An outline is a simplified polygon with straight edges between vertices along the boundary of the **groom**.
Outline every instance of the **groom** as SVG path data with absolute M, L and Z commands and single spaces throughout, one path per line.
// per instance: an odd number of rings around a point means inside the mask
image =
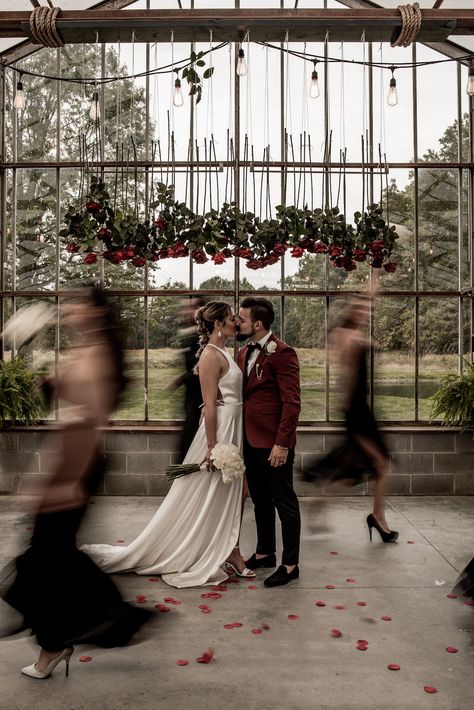
M 249 490 L 254 506 L 257 531 L 257 550 L 246 562 L 247 567 L 254 570 L 261 567 L 276 567 L 275 508 L 278 512 L 281 523 L 283 546 L 282 563 L 274 573 L 265 580 L 264 584 L 269 587 L 279 586 L 299 577 L 298 560 L 301 523 L 298 500 L 293 488 L 293 468 L 296 431 L 300 409 L 299 363 L 295 350 L 274 336 L 270 328 L 274 320 L 274 310 L 271 302 L 263 298 L 248 297 L 243 300 L 239 313 L 238 340 L 250 339 L 250 343 L 239 351 L 238 363 L 243 373 L 244 425 L 244 457 Z

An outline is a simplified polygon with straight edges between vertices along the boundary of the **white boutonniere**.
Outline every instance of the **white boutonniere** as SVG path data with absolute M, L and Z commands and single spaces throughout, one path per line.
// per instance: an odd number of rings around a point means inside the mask
M 263 348 L 266 355 L 268 356 L 274 353 L 278 347 L 276 342 L 270 340 L 265 343 L 264 348 Z

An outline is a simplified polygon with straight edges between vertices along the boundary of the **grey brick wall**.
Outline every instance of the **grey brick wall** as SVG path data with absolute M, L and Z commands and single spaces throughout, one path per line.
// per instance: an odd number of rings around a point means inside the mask
M 471 435 L 435 427 L 415 428 L 390 427 L 382 431 L 391 452 L 392 466 L 391 495 L 474 495 L 474 440 Z M 108 428 L 104 434 L 104 448 L 107 458 L 108 468 L 99 493 L 105 495 L 165 495 L 169 487 L 165 474 L 165 467 L 175 461 L 179 438 L 179 429 L 175 427 L 118 427 Z M 32 493 L 53 467 L 56 435 L 45 427 L 19 429 L 0 432 L 0 493 Z M 295 464 L 297 469 L 304 468 L 313 457 L 321 457 L 342 439 L 342 430 L 338 428 L 318 427 L 302 427 L 299 431 Z M 366 482 L 354 488 L 345 489 L 343 493 L 351 495 L 371 495 L 371 484 Z M 296 479 L 295 487 L 299 496 L 314 495 L 315 488 Z

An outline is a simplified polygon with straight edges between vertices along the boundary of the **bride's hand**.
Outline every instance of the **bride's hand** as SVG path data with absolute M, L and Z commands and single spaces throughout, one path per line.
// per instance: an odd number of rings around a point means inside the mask
M 214 445 L 212 446 L 208 446 L 207 452 L 204 460 L 203 463 L 205 463 L 208 471 L 212 471 L 216 470 L 215 467 L 212 462 L 211 458 L 211 454 L 214 447 Z

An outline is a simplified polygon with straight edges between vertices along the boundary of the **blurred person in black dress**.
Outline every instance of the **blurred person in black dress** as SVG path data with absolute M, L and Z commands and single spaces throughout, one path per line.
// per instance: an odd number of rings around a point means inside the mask
M 61 660 L 65 660 L 67 673 L 74 644 L 90 643 L 106 647 L 125 645 L 150 615 L 149 611 L 126 604 L 109 576 L 100 570 L 90 558 L 76 547 L 76 535 L 91 495 L 99 485 L 103 470 L 100 427 L 104 426 L 117 405 L 125 384 L 123 353 L 116 325 L 103 291 L 96 287 L 90 287 L 81 292 L 76 301 L 65 306 L 61 312 L 61 322 L 70 332 L 74 341 L 60 367 L 59 376 L 47 382 L 59 399 L 68 405 L 59 434 L 59 450 L 54 471 L 41 492 L 30 548 L 16 560 L 16 579 L 6 593 L 5 600 L 24 617 L 24 628 L 30 628 L 41 649 L 36 663 L 22 669 L 22 673 L 37 679 L 47 678 Z
M 368 402 L 368 381 L 367 362 L 370 352 L 370 344 L 363 332 L 367 329 L 373 304 L 374 292 L 358 295 L 350 303 L 340 325 L 330 331 L 330 347 L 333 359 L 341 374 L 342 408 L 345 414 L 346 428 L 346 435 L 342 444 L 334 448 L 326 457 L 307 466 L 303 474 L 304 480 L 325 483 L 333 483 L 340 482 L 350 486 L 360 484 L 367 473 L 374 481 L 373 512 L 366 518 L 371 540 L 373 527 L 378 531 L 383 542 L 395 542 L 398 538 L 398 532 L 390 530 L 385 517 L 385 497 L 387 490 L 390 471 L 390 456 Z

